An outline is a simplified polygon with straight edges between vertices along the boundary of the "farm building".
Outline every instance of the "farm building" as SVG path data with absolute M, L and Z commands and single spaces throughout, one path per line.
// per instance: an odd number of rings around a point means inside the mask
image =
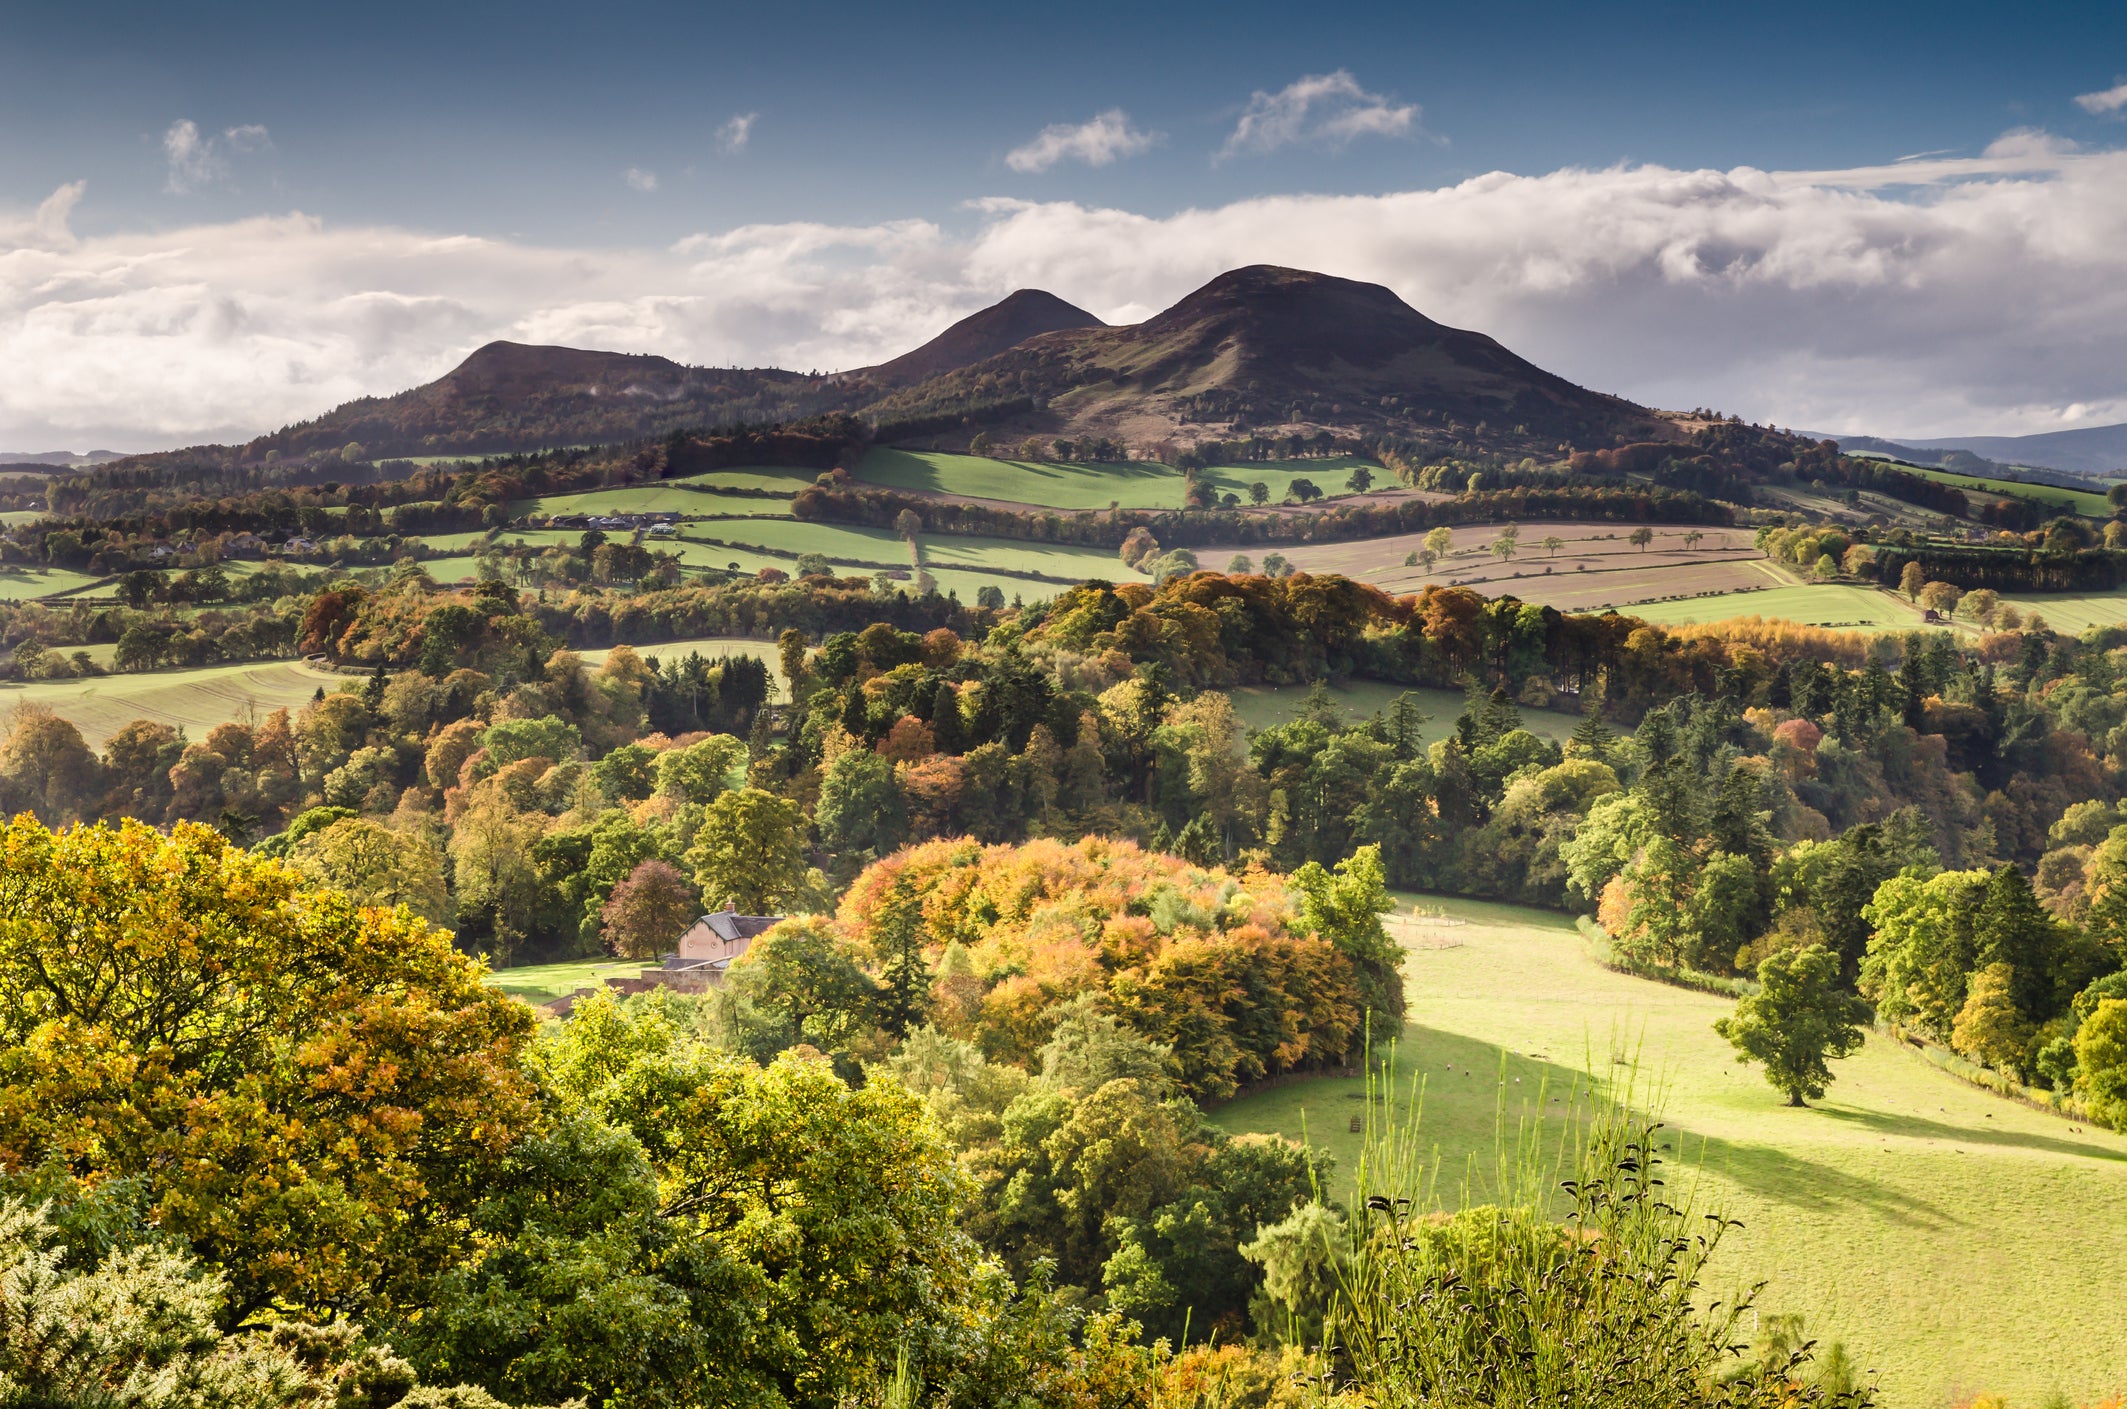
M 729 908 L 699 917 L 679 938 L 676 952 L 657 968 L 648 970 L 637 976 L 608 978 L 607 986 L 624 995 L 659 987 L 669 987 L 682 992 L 699 993 L 722 983 L 731 962 L 747 951 L 753 939 L 780 921 L 784 917 L 741 915 Z

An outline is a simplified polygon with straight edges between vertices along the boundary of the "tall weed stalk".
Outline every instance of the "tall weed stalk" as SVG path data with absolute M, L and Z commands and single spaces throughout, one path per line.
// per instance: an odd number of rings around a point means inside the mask
M 1369 1076 L 1366 1131 L 1339 1285 L 1326 1319 L 1326 1342 L 1339 1377 L 1379 1409 L 1749 1409 L 1797 1406 L 1860 1409 L 1872 1403 L 1873 1388 L 1841 1391 L 1809 1382 L 1810 1344 L 1761 1360 L 1746 1359 L 1745 1333 L 1757 1287 L 1709 1300 L 1703 1279 L 1722 1239 L 1738 1225 L 1672 1185 L 1659 1123 L 1635 1112 L 1632 1077 L 1608 1094 L 1576 1089 L 1548 1139 L 1541 1122 L 1525 1118 L 1509 1133 L 1502 1109 L 1489 1203 L 1473 1203 L 1474 1181 L 1466 1180 L 1459 1213 L 1436 1212 L 1437 1168 L 1420 1142 L 1421 1098 L 1415 1083 L 1399 1111 L 1391 1072 Z

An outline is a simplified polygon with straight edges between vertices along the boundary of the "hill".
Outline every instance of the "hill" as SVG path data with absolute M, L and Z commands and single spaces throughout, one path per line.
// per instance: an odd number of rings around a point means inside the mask
M 1473 440 L 1501 438 L 1608 445 L 1619 435 L 1650 440 L 1668 435 L 1652 413 L 1618 398 L 1588 391 L 1529 363 L 1487 336 L 1435 323 L 1382 286 L 1271 265 L 1228 271 L 1141 325 L 1060 330 L 890 396 L 872 409 L 881 419 L 973 413 L 995 406 L 1006 430 L 1111 436 L 1135 442 L 1165 437 L 1319 430 L 1420 433 L 1458 427 Z
M 1568 919 L 1554 912 L 1427 896 L 1403 923 L 1410 1016 L 1395 1058 L 1399 1102 L 1423 1082 L 1420 1147 L 1440 1151 L 1439 1196 L 1452 1208 L 1469 1174 L 1474 1202 L 1487 1198 L 1497 1139 L 1527 1121 L 1555 1130 L 1575 1087 L 1637 1069 L 1673 1141 L 1671 1187 L 1698 1190 L 1744 1225 L 1726 1241 L 1710 1296 L 1726 1296 L 1729 1280 L 1770 1279 L 1758 1303 L 1766 1314 L 1801 1313 L 1820 1346 L 1839 1339 L 1861 1365 L 1877 1369 L 1888 1409 L 1960 1403 L 1984 1389 L 2033 1405 L 2055 1391 L 2093 1404 L 2127 1377 L 2127 1306 L 2104 1292 L 2127 1245 L 2127 1140 L 2018 1105 L 1962 1083 L 1880 1032 L 1842 1063 L 1824 1100 L 1795 1111 L 1712 1030 L 1731 1001 L 1617 973 L 1598 965 Z M 1345 1133 L 1347 1118 L 1362 1109 L 1363 1081 L 1325 1076 L 1269 1089 L 1218 1108 L 1213 1118 L 1229 1132 L 1305 1133 L 1334 1152 L 1340 1181 L 1356 1169 L 1361 1137 Z M 2040 1237 L 2059 1301 L 2043 1305 L 2028 1296 L 2032 1239 Z
M 661 357 L 497 341 L 483 346 L 438 380 L 390 397 L 366 398 L 345 404 L 325 416 L 264 436 L 245 447 L 244 459 L 259 460 L 276 451 L 285 458 L 359 444 L 368 458 L 455 453 L 473 454 L 644 438 L 706 425 L 776 420 L 804 415 L 839 398 L 825 379 L 777 369 L 719 369 L 688 367 Z
M 846 380 L 866 382 L 883 389 L 911 385 L 964 368 L 1010 350 L 1029 339 L 1045 333 L 1107 326 L 1097 317 L 1043 290 L 1017 290 L 998 303 L 955 323 L 937 337 L 910 352 L 879 365 L 844 374 Z

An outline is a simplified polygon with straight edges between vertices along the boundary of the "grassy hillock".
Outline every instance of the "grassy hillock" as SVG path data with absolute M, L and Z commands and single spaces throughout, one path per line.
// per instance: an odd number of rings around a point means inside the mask
M 1758 1304 L 1764 1313 L 1803 1313 L 1811 1336 L 1842 1340 L 1858 1362 L 1881 1371 L 1886 1405 L 1917 1409 L 1992 1390 L 2027 1404 L 2058 1390 L 2086 1403 L 2127 1384 L 2127 1302 L 2117 1295 L 2118 1267 L 2127 1266 L 2127 1139 L 2080 1127 L 1963 1084 L 1881 1035 L 1840 1065 L 1828 1096 L 1808 1110 L 1789 1109 L 1753 1068 L 1740 1067 L 1710 1024 L 1732 1008 L 1726 999 L 1617 974 L 1599 965 L 1564 915 L 1428 896 L 1417 903 L 1440 918 L 1404 922 L 1410 1019 L 1395 1057 L 1402 1076 L 1419 1085 L 1424 1128 L 1438 1145 L 1441 1196 L 1452 1202 L 1467 1173 L 1481 1202 L 1497 1138 L 1525 1119 L 1559 1122 L 1589 1068 L 1605 1081 L 1629 1069 L 1658 1086 L 1679 1172 L 1696 1168 L 1711 1199 L 1745 1224 L 1723 1248 L 1724 1268 L 1739 1280 L 1769 1280 Z M 1214 1118 L 1228 1130 L 1302 1133 L 1334 1150 L 1347 1177 L 1361 1138 L 1347 1129 L 1363 1098 L 1359 1079 L 1320 1078 L 1266 1090 L 1220 1107 Z

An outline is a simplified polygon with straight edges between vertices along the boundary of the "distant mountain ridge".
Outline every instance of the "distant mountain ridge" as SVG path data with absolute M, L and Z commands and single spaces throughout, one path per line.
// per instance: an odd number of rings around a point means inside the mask
M 1823 435 L 1848 449 L 1870 451 L 1931 463 L 1947 452 L 1960 450 L 2004 465 L 2051 469 L 2074 475 L 2104 475 L 2127 472 L 2127 423 L 2017 436 L 1920 437 L 1895 440 L 1863 435 Z
M 911 352 L 874 366 L 825 376 L 782 370 L 690 367 L 660 356 L 498 342 L 484 345 L 439 379 L 392 396 L 363 398 L 237 447 L 206 447 L 225 459 L 249 464 L 341 454 L 360 461 L 484 454 L 659 438 L 681 430 L 793 421 L 829 412 L 858 414 L 901 442 L 963 447 L 979 431 L 998 439 L 1106 437 L 1135 447 L 1158 441 L 1318 434 L 1420 436 L 1520 455 L 1677 436 L 1675 427 L 1644 407 L 1575 385 L 1526 361 L 1484 334 L 1447 327 L 1424 316 L 1383 286 L 1259 264 L 1227 272 L 1141 324 L 1116 327 L 1048 292 L 1025 288 L 959 321 Z

